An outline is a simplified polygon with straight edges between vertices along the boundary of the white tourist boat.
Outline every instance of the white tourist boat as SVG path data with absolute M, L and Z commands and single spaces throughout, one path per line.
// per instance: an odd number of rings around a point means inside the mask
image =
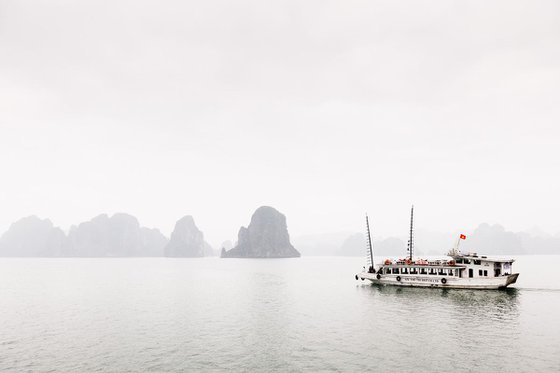
M 356 280 L 368 280 L 375 284 L 415 287 L 426 287 L 472 289 L 502 289 L 516 282 L 519 274 L 512 271 L 512 265 L 515 259 L 508 259 L 492 258 L 474 253 L 463 254 L 459 250 L 459 244 L 462 239 L 467 239 L 463 234 L 459 237 L 456 247 L 448 252 L 448 259 L 426 260 L 413 257 L 414 248 L 413 235 L 413 209 L 412 207 L 410 234 L 406 258 L 397 260 L 387 259 L 377 264 L 373 264 L 373 250 L 367 216 L 366 220 L 368 239 L 368 266 L 361 272 L 355 275 Z

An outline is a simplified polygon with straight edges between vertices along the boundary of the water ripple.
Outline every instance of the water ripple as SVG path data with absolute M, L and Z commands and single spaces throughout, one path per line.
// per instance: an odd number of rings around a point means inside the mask
M 175 261 L 151 258 L 130 260 L 93 259 L 59 260 L 38 259 L 0 260 L 0 292 L 3 296 L 0 311 L 0 371 L 131 372 L 206 371 L 327 371 L 452 370 L 458 372 L 479 371 L 557 371 L 559 366 L 560 324 L 557 315 L 560 310 L 560 288 L 550 288 L 550 281 L 541 287 L 536 277 L 531 279 L 528 263 L 524 263 L 531 286 L 499 291 L 400 288 L 352 281 L 354 270 L 362 265 L 358 258 L 305 258 L 290 260 L 239 260 L 199 259 Z

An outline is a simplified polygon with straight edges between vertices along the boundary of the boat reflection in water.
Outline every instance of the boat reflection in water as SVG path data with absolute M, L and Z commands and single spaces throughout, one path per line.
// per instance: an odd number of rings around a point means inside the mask
M 478 304 L 482 305 L 486 304 L 495 305 L 517 303 L 520 290 L 516 288 L 507 288 L 500 291 L 482 290 L 449 289 L 447 288 L 434 289 L 426 288 L 417 288 L 397 287 L 371 283 L 364 283 L 360 288 L 372 289 L 372 292 L 382 295 L 391 296 L 397 296 L 401 295 L 407 297 L 427 299 L 434 298 L 444 298 L 459 302 L 465 302 L 471 304 Z
M 401 313 L 410 312 L 420 317 L 434 315 L 457 321 L 484 323 L 491 320 L 516 319 L 518 315 L 518 309 L 521 292 L 516 288 L 508 288 L 500 291 L 488 290 L 481 290 L 417 288 L 389 286 L 363 283 L 356 287 L 361 290 L 367 291 L 376 297 L 374 301 L 377 305 L 383 304 L 384 309 L 399 309 Z

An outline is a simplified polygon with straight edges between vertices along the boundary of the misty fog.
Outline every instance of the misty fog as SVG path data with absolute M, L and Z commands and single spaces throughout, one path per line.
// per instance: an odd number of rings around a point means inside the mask
M 558 234 L 560 134 L 559 126 L 560 43 L 559 3 L 550 1 L 534 2 L 502 1 L 466 4 L 460 1 L 392 2 L 228 2 L 129 2 L 3 1 L 0 5 L 0 167 L 2 171 L 0 232 L 5 232 L 14 221 L 34 214 L 69 233 L 71 226 L 103 214 L 127 213 L 169 237 L 178 218 L 193 215 L 212 247 L 235 239 L 238 229 L 257 206 L 272 205 L 288 216 L 291 237 L 362 232 L 365 211 L 373 217 L 376 236 L 395 237 L 407 232 L 407 208 L 413 203 L 418 206 L 418 228 L 436 232 L 471 231 L 484 222 L 518 233 L 537 227 L 551 235 Z

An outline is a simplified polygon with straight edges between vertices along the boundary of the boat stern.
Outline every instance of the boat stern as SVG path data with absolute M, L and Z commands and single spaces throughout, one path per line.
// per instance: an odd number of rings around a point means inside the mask
M 511 284 L 517 283 L 516 282 L 519 275 L 519 273 L 515 273 L 515 274 L 508 275 L 507 278 L 505 286 L 507 287 L 508 286 Z

